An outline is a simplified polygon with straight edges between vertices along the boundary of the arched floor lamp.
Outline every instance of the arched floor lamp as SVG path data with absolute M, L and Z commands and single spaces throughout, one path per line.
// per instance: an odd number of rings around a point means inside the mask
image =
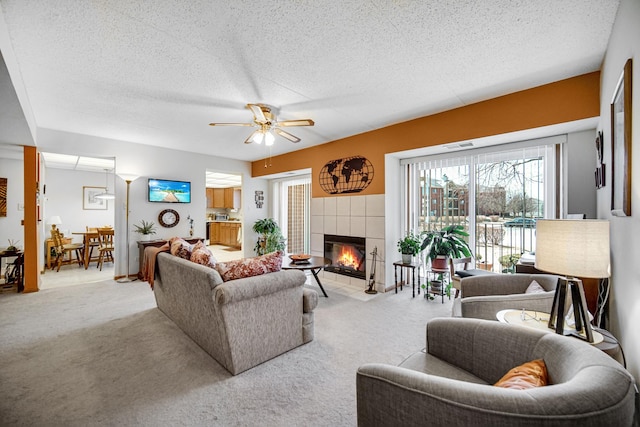
M 125 283 L 132 282 L 138 279 L 131 279 L 129 276 L 130 270 L 129 272 L 130 262 L 129 258 L 130 252 L 130 244 L 129 237 L 130 233 L 129 226 L 129 192 L 131 183 L 138 178 L 138 176 L 129 174 L 118 174 L 119 177 L 123 179 L 126 183 L 126 248 L 126 276 L 117 280 L 118 283 Z

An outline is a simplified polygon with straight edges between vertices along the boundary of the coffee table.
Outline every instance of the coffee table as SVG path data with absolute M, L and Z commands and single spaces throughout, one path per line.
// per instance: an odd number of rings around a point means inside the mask
M 328 297 L 322 285 L 318 276 L 318 272 L 331 264 L 331 261 L 327 258 L 319 256 L 313 256 L 306 261 L 308 262 L 296 262 L 292 261 L 287 263 L 286 259 L 283 259 L 282 270 L 299 270 L 303 271 L 310 270 L 314 277 L 324 296 Z

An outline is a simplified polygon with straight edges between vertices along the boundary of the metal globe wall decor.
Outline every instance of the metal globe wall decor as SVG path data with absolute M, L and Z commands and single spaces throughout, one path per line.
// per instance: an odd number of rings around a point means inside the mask
M 360 192 L 369 186 L 374 176 L 374 169 L 370 161 L 364 157 L 360 156 L 354 156 L 335 160 L 331 160 L 324 165 L 319 174 L 319 182 L 321 187 L 326 193 L 331 194 L 356 193 Z

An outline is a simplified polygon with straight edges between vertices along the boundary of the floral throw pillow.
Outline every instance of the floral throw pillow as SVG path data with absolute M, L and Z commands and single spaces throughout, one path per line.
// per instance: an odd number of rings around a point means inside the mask
M 183 239 L 178 237 L 174 237 L 169 240 L 170 246 L 170 253 L 175 256 L 185 259 L 190 260 L 192 251 L 193 251 L 193 246 Z
M 281 270 L 283 253 L 279 251 L 252 258 L 246 258 L 227 262 L 217 263 L 215 267 L 221 276 L 223 281 L 227 281 L 260 275 Z
M 191 261 L 211 268 L 215 268 L 217 262 L 213 254 L 202 242 L 199 242 L 194 245 L 191 255 L 190 259 Z

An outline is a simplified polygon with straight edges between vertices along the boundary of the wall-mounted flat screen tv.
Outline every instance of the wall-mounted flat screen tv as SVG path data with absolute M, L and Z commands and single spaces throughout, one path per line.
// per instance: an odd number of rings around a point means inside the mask
M 191 203 L 191 183 L 186 181 L 181 181 L 158 179 L 149 178 L 148 183 L 148 202 L 175 203 Z

